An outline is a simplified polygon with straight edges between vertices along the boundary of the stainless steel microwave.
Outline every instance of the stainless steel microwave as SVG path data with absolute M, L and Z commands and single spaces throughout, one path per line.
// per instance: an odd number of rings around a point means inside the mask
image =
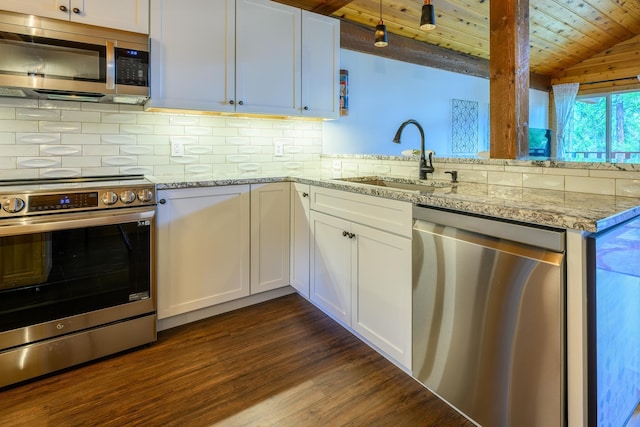
M 0 11 L 0 96 L 20 97 L 134 104 L 144 104 L 149 97 L 149 43 L 147 35 L 33 16 Z

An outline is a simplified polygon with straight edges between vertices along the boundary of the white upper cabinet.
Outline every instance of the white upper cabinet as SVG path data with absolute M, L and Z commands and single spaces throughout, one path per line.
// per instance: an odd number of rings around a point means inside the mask
M 261 113 L 291 116 L 300 114 L 301 24 L 301 13 L 300 9 L 265 0 L 236 0 L 236 17 L 238 24 L 236 31 L 236 111 L 248 113 Z
M 149 32 L 149 0 L 23 0 L 0 0 L 0 9 L 55 19 L 67 20 L 92 25 L 118 29 L 145 34 Z
M 301 72 L 302 82 L 301 86 L 302 106 L 301 115 L 310 117 L 339 118 L 339 80 L 340 58 L 339 52 L 340 44 L 340 20 L 302 10 L 302 68 Z
M 303 12 L 299 9 L 267 0 L 184 0 L 180 2 L 169 0 L 155 0 L 151 3 L 150 26 L 151 48 L 151 98 L 146 107 L 186 109 L 219 112 L 333 118 L 338 117 L 339 87 L 339 20 Z M 302 36 L 306 30 L 310 36 Z
M 236 110 L 233 104 L 235 97 L 235 0 L 219 0 L 215 1 L 203 0 L 154 0 L 151 5 L 150 26 L 151 52 L 151 98 L 147 106 L 162 108 L 189 109 L 209 111 L 232 112 Z

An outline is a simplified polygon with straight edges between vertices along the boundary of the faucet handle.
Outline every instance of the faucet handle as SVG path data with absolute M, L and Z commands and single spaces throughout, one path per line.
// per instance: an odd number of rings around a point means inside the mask
M 445 174 L 450 174 L 451 176 L 452 183 L 456 183 L 458 182 L 457 179 L 458 171 L 454 170 L 450 171 L 445 171 Z

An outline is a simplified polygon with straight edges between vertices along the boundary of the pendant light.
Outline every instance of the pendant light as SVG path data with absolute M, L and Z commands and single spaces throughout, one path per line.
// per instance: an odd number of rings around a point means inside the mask
M 377 47 L 384 47 L 388 46 L 388 36 L 387 31 L 382 19 L 382 0 L 380 0 L 380 18 L 375 30 L 374 37 L 375 40 L 374 45 Z
M 436 28 L 435 11 L 434 7 L 430 4 L 430 0 L 424 0 L 424 4 L 423 4 L 421 17 L 420 24 L 420 29 L 427 31 L 432 30 Z

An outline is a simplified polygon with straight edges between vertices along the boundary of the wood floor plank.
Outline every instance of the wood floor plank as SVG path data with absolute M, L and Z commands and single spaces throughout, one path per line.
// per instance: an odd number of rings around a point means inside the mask
M 160 333 L 157 342 L 149 346 L 98 361 L 24 384 L 0 390 L 0 426 L 232 426 L 472 426 L 469 421 L 298 295 L 290 295 Z

